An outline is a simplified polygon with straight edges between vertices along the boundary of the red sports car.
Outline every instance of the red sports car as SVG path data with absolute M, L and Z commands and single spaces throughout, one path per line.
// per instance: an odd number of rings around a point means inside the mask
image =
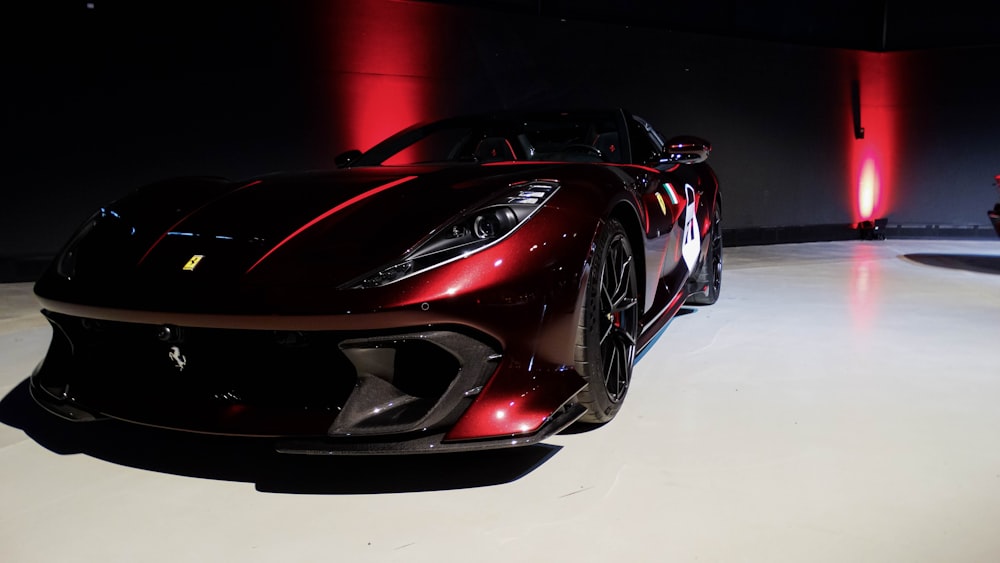
M 48 410 L 72 420 L 115 419 L 185 431 L 275 438 L 279 451 L 303 453 L 399 453 L 506 447 L 539 442 L 578 420 L 599 424 L 611 420 L 623 405 L 636 357 L 685 303 L 712 304 L 719 297 L 722 269 L 721 198 L 716 176 L 706 162 L 710 143 L 691 135 L 667 139 L 642 118 L 618 109 L 557 112 L 509 112 L 448 119 L 405 129 L 364 153 L 352 150 L 336 158 L 336 170 L 270 175 L 238 181 L 207 177 L 177 178 L 143 187 L 101 209 L 85 222 L 34 287 L 53 332 L 50 348 L 29 382 L 33 397 Z

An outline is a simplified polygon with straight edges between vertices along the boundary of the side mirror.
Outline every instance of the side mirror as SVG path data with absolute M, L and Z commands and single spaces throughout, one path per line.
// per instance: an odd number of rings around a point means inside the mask
M 666 154 L 660 159 L 660 164 L 677 163 L 689 164 L 703 162 L 707 159 L 712 149 L 711 143 L 701 138 L 694 136 L 678 136 L 669 139 L 665 150 Z
M 362 155 L 361 150 L 353 149 L 343 152 L 335 157 L 334 162 L 337 168 L 343 168 L 355 161 Z

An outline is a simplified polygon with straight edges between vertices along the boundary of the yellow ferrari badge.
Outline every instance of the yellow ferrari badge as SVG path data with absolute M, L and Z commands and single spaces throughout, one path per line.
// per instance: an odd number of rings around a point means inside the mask
M 661 209 L 661 211 L 665 216 L 666 214 L 666 208 L 665 203 L 662 196 L 659 192 L 656 192 L 655 195 Z
M 183 268 L 184 271 L 194 271 L 200 262 L 204 257 L 204 255 L 193 255 L 186 263 Z

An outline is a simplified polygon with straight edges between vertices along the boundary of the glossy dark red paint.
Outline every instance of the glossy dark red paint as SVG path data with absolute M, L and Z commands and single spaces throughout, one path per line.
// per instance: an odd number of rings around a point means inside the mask
M 137 264 L 141 265 L 155 248 L 172 232 L 183 223 L 190 218 L 193 214 L 201 209 L 200 207 L 188 213 L 165 230 L 160 236 L 148 249 L 139 260 Z M 237 191 L 254 186 L 262 182 L 259 180 L 255 180 L 233 190 Z M 205 204 L 206 205 L 213 202 L 210 201 Z
M 247 275 L 269 256 L 290 241 L 307 229 L 326 219 L 332 215 L 352 205 L 402 183 L 416 178 L 416 176 L 408 176 L 384 184 L 352 198 L 326 211 L 310 221 L 289 235 L 264 254 L 261 258 L 246 271 Z

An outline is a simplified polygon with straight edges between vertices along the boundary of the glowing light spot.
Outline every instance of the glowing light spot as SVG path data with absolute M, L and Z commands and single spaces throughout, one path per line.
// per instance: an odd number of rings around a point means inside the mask
M 871 219 L 878 202 L 880 189 L 880 178 L 873 158 L 868 158 L 863 162 L 858 181 L 858 212 L 861 219 L 866 220 Z
M 503 264 L 503 259 L 497 259 L 494 263 L 494 267 L 498 267 Z
M 454 295 L 458 292 L 460 288 L 456 286 L 452 287 L 451 287 L 446 290 L 446 294 L 450 296 Z
M 501 410 L 497 410 L 494 417 L 500 420 L 504 419 L 506 415 L 505 411 Z

